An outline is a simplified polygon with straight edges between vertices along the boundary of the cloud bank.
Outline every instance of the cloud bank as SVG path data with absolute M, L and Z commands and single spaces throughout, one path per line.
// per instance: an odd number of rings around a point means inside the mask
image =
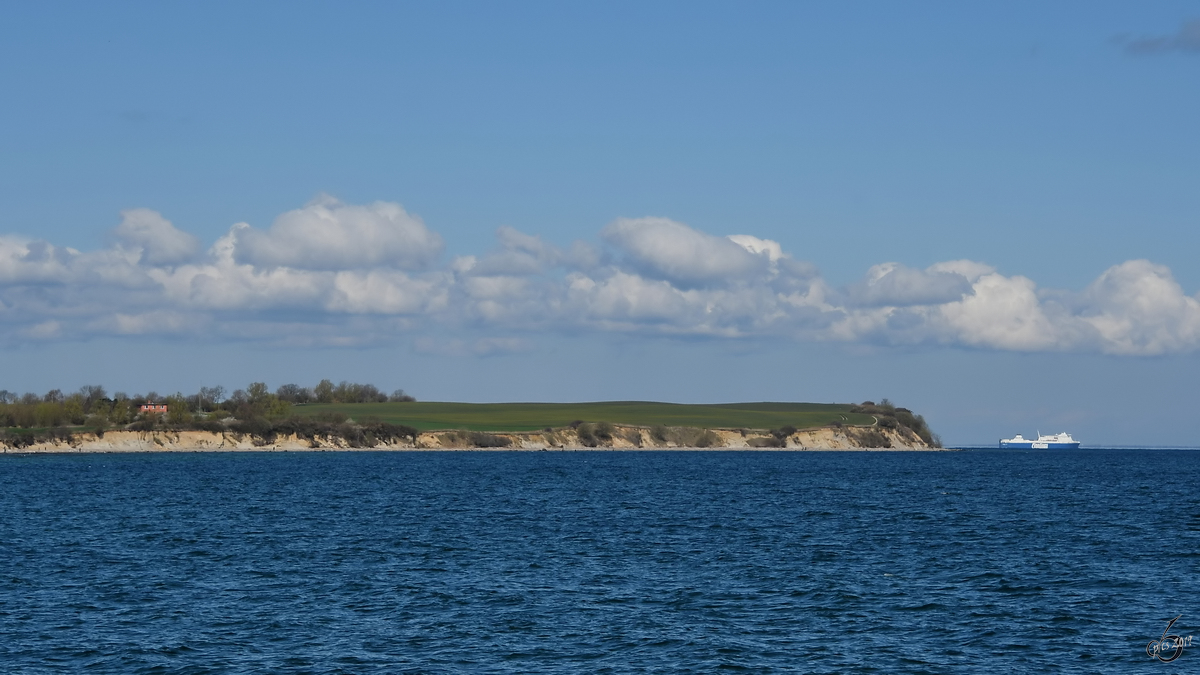
M 1125 52 L 1136 55 L 1145 55 L 1179 51 L 1179 52 L 1200 54 L 1200 19 L 1193 19 L 1183 23 L 1177 32 L 1165 35 L 1133 37 L 1128 35 L 1117 36 L 1116 41 L 1124 46 Z
M 266 231 L 239 222 L 204 252 L 198 240 L 149 208 L 124 211 L 109 248 L 85 252 L 18 235 L 0 235 L 0 341 L 7 343 L 84 339 L 103 335 L 174 335 L 189 339 L 251 340 L 293 345 L 343 345 L 407 341 L 423 352 L 478 355 L 530 349 L 533 335 L 589 331 L 724 339 L 768 339 L 853 342 L 880 345 L 933 345 L 1016 351 L 1074 351 L 1129 355 L 1154 355 L 1195 351 L 1200 345 L 1200 301 L 1183 290 L 1166 267 L 1135 259 L 1110 267 L 1080 293 L 1042 288 L 1024 276 L 1007 276 L 981 262 L 957 259 L 917 270 L 892 261 L 872 266 L 860 281 L 841 288 L 830 286 L 811 263 L 796 259 L 777 242 L 746 234 L 716 236 L 666 218 L 621 218 L 601 228 L 597 243 L 579 241 L 564 249 L 510 227 L 500 227 L 490 252 L 445 258 L 443 238 L 396 203 L 348 205 L 324 195 L 306 206 L 281 215 Z M 471 337 L 442 343 L 428 335 L 449 330 Z

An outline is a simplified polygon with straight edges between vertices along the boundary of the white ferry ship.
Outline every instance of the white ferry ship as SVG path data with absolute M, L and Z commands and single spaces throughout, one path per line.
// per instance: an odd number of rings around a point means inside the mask
M 1080 442 L 1075 440 L 1071 435 L 1065 432 L 1052 435 L 1040 435 L 1037 440 L 1023 438 L 1020 433 L 1010 439 L 1000 439 L 999 448 L 1010 449 L 1076 449 L 1080 447 Z

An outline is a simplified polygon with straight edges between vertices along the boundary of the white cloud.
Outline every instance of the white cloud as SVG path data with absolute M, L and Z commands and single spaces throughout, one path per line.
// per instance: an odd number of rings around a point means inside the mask
M 21 330 L 21 334 L 25 337 L 35 340 L 46 340 L 55 338 L 60 336 L 62 332 L 62 325 L 60 322 L 51 320 L 38 323 Z
M 469 265 L 465 267 L 460 263 L 463 272 L 484 276 L 490 275 L 515 276 L 540 274 L 549 268 L 558 266 L 567 261 L 568 256 L 558 248 L 545 242 L 539 237 L 528 235 L 508 226 L 502 226 L 496 231 L 500 247 L 479 261 L 471 256 Z
M 944 303 L 936 308 L 934 327 L 942 329 L 940 336 L 944 341 L 955 341 L 968 345 L 1020 351 L 1037 351 L 1061 348 L 1063 324 L 1048 316 L 1039 300 L 1034 282 L 1026 277 L 1005 277 L 995 273 L 981 276 L 973 286 L 973 294 L 955 302 Z
M 193 313 L 169 310 L 156 310 L 135 314 L 120 312 L 102 317 L 90 323 L 88 328 L 97 332 L 125 335 L 163 334 L 178 334 L 202 328 L 208 318 Z
M 926 271 L 932 273 L 953 273 L 961 275 L 973 284 L 985 275 L 997 272 L 994 268 L 983 263 L 969 260 L 957 260 L 937 263 L 928 267 Z
M 139 208 L 122 211 L 122 222 L 114 229 L 114 234 L 119 240 L 140 252 L 142 261 L 152 265 L 167 265 L 183 262 L 191 258 L 200 248 L 200 241 L 195 237 L 177 229 L 157 212 L 149 209 Z
M 1084 309 L 1080 318 L 1098 331 L 1101 350 L 1109 353 L 1153 355 L 1195 349 L 1200 342 L 1200 302 L 1195 298 L 1187 296 L 1166 267 L 1143 260 L 1133 260 L 1108 268 L 1083 294 Z
M 0 236 L 0 283 L 25 283 L 58 282 L 70 276 L 69 267 L 75 255 L 63 249 L 57 248 L 47 242 L 32 240 L 16 236 Z
M 785 257 L 782 247 L 779 243 L 772 240 L 761 239 L 750 235 L 728 235 L 726 238 L 742 247 L 753 254 L 766 256 L 769 261 L 773 263 Z
M 769 258 L 755 253 L 725 237 L 718 237 L 697 231 L 683 224 L 664 218 L 622 218 L 611 223 L 601 231 L 601 237 L 624 252 L 636 270 L 643 274 L 684 286 L 726 283 L 766 272 Z
M 158 213 L 144 209 L 125 211 L 113 247 L 86 252 L 14 235 L 0 235 L 0 341 L 79 339 L 92 335 L 172 335 L 274 342 L 296 346 L 381 344 L 411 338 L 421 351 L 482 355 L 528 348 L 524 335 L 593 331 L 742 338 L 867 342 L 884 345 L 938 345 L 1018 351 L 1085 351 L 1127 355 L 1179 353 L 1200 350 L 1200 300 L 1185 293 L 1166 268 L 1141 259 L 1112 266 L 1081 293 L 1039 288 L 1031 278 L 1004 275 L 986 264 L 965 260 L 943 261 L 920 271 L 894 262 L 872 266 L 862 281 L 840 290 L 829 287 L 812 264 L 792 258 L 780 243 L 746 234 L 716 237 L 663 218 L 619 219 L 600 232 L 616 256 L 584 241 L 562 248 L 510 227 L 500 227 L 490 252 L 454 257 L 440 267 L 432 265 L 441 250 L 441 238 L 396 204 L 348 205 L 328 198 L 282 216 L 267 233 L 239 223 L 201 254 L 192 236 L 176 229 Z M 421 334 L 459 334 L 441 347 L 419 342 Z
M 301 269 L 338 270 L 378 267 L 392 267 L 409 270 L 422 269 L 430 265 L 442 251 L 443 239 L 427 228 L 419 217 L 408 214 L 398 203 L 378 202 L 363 206 L 347 205 L 325 195 L 301 208 L 285 213 L 265 233 L 248 226 L 238 229 L 234 254 L 237 261 L 264 267 L 284 266 Z
M 854 304 L 865 306 L 904 306 L 941 304 L 956 301 L 973 292 L 972 285 L 966 276 L 958 272 L 941 269 L 916 270 L 894 262 L 876 265 L 869 269 L 865 280 L 848 288 L 848 296 Z

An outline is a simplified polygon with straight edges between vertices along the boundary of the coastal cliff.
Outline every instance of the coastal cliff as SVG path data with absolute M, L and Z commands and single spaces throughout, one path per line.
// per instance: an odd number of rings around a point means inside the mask
M 309 438 L 291 434 L 282 434 L 269 438 L 231 432 L 157 430 L 153 431 L 108 431 L 102 434 L 79 432 L 64 438 L 43 440 L 22 447 L 0 446 L 5 453 L 135 452 L 189 451 L 313 451 L 336 450 L 467 450 L 471 449 L 522 450 L 609 449 L 613 450 L 664 449 L 833 450 L 936 450 L 908 428 L 893 428 L 841 426 L 797 430 L 783 435 L 754 430 L 702 429 L 682 427 L 644 427 L 613 425 L 572 427 L 532 432 L 505 432 L 427 431 L 407 439 L 353 444 L 341 437 L 319 435 Z

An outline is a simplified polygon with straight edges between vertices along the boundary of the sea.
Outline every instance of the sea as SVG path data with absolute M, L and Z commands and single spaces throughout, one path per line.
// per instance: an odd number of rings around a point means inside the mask
M 828 452 L 669 451 L 196 453 L 0 455 L 0 673 L 1200 673 L 1200 646 L 1187 643 L 1200 629 L 1200 451 L 1176 449 L 1066 451 Z

